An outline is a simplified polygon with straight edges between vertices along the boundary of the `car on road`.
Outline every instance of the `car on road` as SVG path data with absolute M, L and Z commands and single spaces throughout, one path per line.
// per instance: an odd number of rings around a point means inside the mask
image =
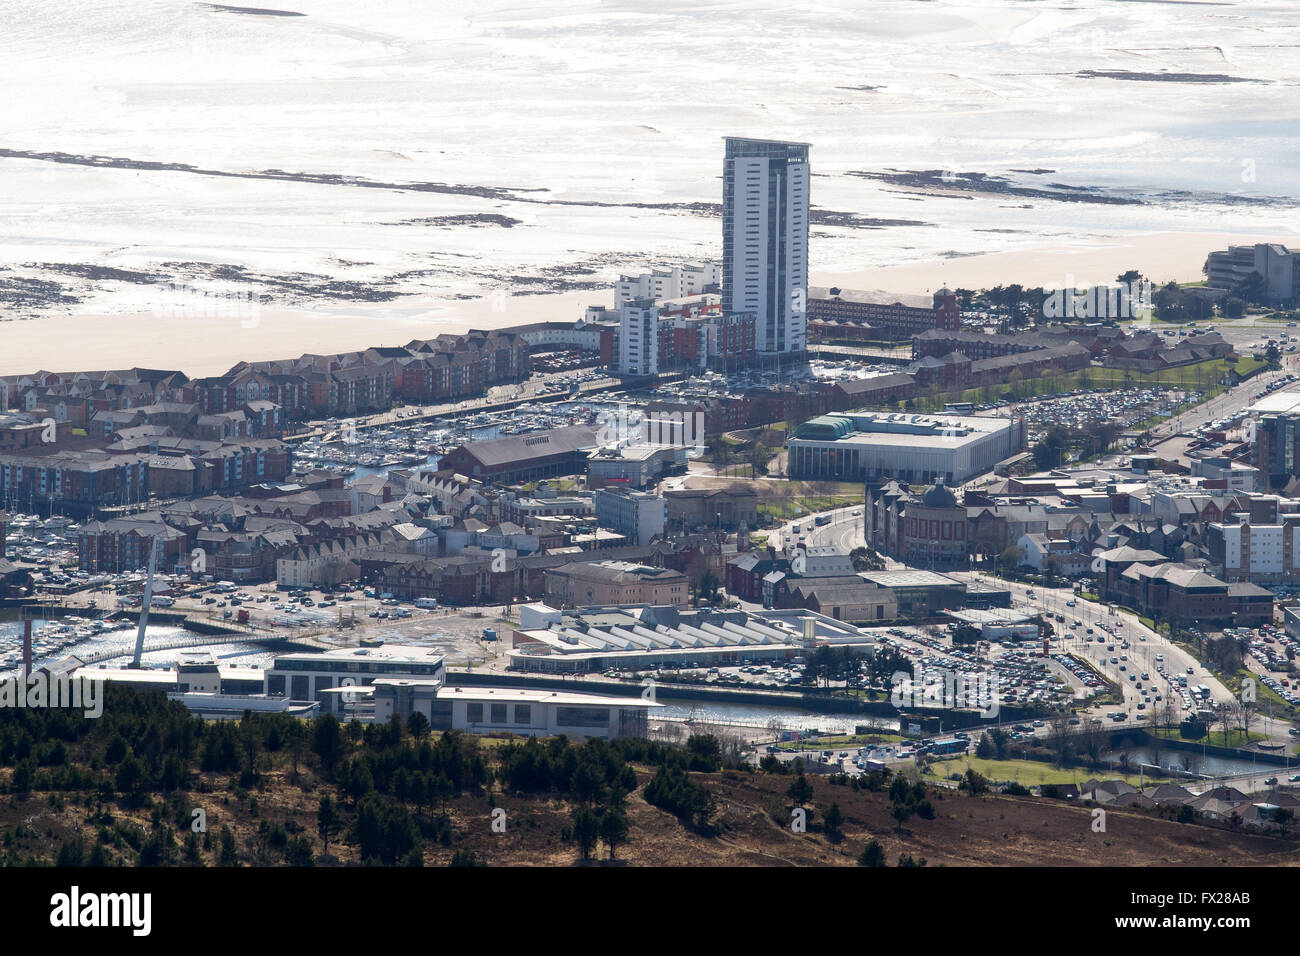
M 1278 778 L 1275 776 L 1273 776 L 1265 779 L 1265 785 L 1270 786 L 1276 785 L 1278 782 Z

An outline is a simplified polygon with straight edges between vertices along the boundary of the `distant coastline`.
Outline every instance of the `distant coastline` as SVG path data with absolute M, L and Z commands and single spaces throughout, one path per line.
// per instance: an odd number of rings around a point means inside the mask
M 575 321 L 589 304 L 612 305 L 612 291 L 602 286 L 590 290 L 458 299 L 408 296 L 386 303 L 342 302 L 312 309 L 262 307 L 253 319 L 231 315 L 193 316 L 150 313 L 77 313 L 0 323 L 0 374 L 22 374 L 41 368 L 68 371 L 140 366 L 179 369 L 191 376 L 221 374 L 238 362 L 284 358 L 308 352 L 327 353 L 379 346 L 398 346 L 417 338 L 545 321 Z M 1156 281 L 1197 281 L 1207 252 L 1233 244 L 1282 238 L 1213 233 L 1154 233 L 1122 237 L 1098 237 L 1088 243 L 1076 243 L 845 272 L 813 271 L 812 284 L 920 293 L 944 286 L 978 288 L 1011 283 L 1057 289 L 1072 281 L 1082 284 L 1107 282 L 1133 267 Z

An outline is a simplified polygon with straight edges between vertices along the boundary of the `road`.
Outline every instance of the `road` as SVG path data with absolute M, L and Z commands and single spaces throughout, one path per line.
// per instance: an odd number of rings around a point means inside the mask
M 1190 653 L 1145 626 L 1132 614 L 1104 604 L 1079 598 L 1068 588 L 1054 589 L 1032 588 L 1037 596 L 1032 601 L 1026 596 L 1031 587 L 1015 582 L 999 581 L 1011 588 L 1015 601 L 1025 608 L 1065 616 L 1065 624 L 1056 623 L 1059 640 L 1053 640 L 1051 648 L 1074 654 L 1087 660 L 1106 676 L 1124 687 L 1124 707 L 1104 706 L 1089 708 L 1089 716 L 1102 716 L 1114 710 L 1123 710 L 1127 716 L 1120 726 L 1135 724 L 1140 713 L 1149 721 L 1159 712 L 1163 702 L 1149 702 L 1143 710 L 1136 709 L 1143 696 L 1135 687 L 1139 681 L 1167 698 L 1170 686 L 1156 671 L 1161 663 L 1170 676 L 1186 675 L 1189 685 L 1202 684 L 1210 689 L 1212 699 L 1220 704 L 1235 700 L 1235 693 L 1224 685 Z M 1262 713 L 1255 728 L 1268 734 L 1268 741 L 1284 745 L 1289 752 L 1296 740 L 1288 734 L 1293 724 L 1277 718 L 1264 719 Z M 1103 621 L 1128 640 L 1128 650 L 1123 649 L 1118 636 L 1114 641 L 1095 627 Z M 1187 716 L 1180 697 L 1175 696 L 1179 716 Z M 981 572 L 956 572 L 951 576 L 972 578 Z M 1086 630 L 1090 625 L 1096 631 L 1089 642 Z M 1068 626 L 1077 619 L 1083 622 L 1077 629 Z M 1141 673 L 1149 674 L 1152 681 L 1142 681 Z M 1097 642 L 1098 636 L 1107 636 L 1106 642 Z M 1128 680 L 1135 673 L 1136 681 Z
M 1281 370 L 1262 373 L 1184 412 L 1151 430 L 1152 436 L 1167 437 L 1184 432 L 1190 432 L 1212 421 L 1229 417 L 1255 403 L 1254 396 L 1266 386 L 1295 372 L 1295 367 L 1288 360 Z
M 1065 624 L 1056 623 L 1057 635 L 1051 647 L 1085 658 L 1107 677 L 1124 687 L 1125 711 L 1137 714 L 1136 704 L 1142 701 L 1142 694 L 1128 678 L 1130 674 L 1151 674 L 1157 691 L 1164 696 L 1169 685 L 1158 676 L 1157 667 L 1161 662 L 1170 676 L 1186 675 L 1190 684 L 1203 684 L 1210 688 L 1212 698 L 1219 703 L 1233 699 L 1232 693 L 1185 650 L 1143 625 L 1134 614 L 1076 596 L 1070 588 L 1048 589 L 1000 579 L 993 579 L 1012 590 L 1013 602 L 1027 611 L 1060 614 L 1066 618 Z M 1107 636 L 1096 627 L 1103 622 L 1119 635 L 1102 643 L 1096 637 Z M 985 576 L 982 572 L 952 572 L 951 576 L 973 581 Z M 1128 657 L 1112 665 L 1110 658 Z M 1095 629 L 1090 641 L 1086 630 L 1090 627 Z M 1121 642 L 1127 638 L 1128 650 L 1122 649 Z M 1082 622 L 1078 627 L 1070 626 L 1076 619 Z M 1149 703 L 1144 713 L 1150 714 L 1153 708 Z M 1117 709 L 1113 707 L 1095 708 L 1099 711 Z M 1030 590 L 1035 592 L 1034 600 L 1027 597 Z
M 810 547 L 834 546 L 847 553 L 866 545 L 863 524 L 863 505 L 850 505 L 824 512 L 806 515 L 788 522 L 769 533 L 769 544 L 780 551 L 785 541 L 791 544 L 801 542 Z M 828 524 L 817 526 L 814 520 L 821 515 L 829 515 L 831 519 Z M 800 531 L 794 530 L 797 525 Z

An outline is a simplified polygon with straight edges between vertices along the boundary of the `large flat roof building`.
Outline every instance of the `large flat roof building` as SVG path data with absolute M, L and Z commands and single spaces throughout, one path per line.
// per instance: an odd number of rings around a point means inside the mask
M 436 650 L 418 647 L 386 644 L 375 647 L 347 648 L 315 653 L 311 652 L 293 653 L 278 656 L 266 671 L 265 693 L 269 696 L 283 696 L 294 701 L 321 702 L 323 709 L 341 709 L 347 702 L 345 696 L 326 694 L 332 688 L 368 685 L 378 679 L 444 680 L 445 676 L 444 657 Z
M 547 673 L 584 673 L 616 668 L 640 669 L 661 665 L 683 667 L 711 666 L 748 661 L 780 661 L 802 655 L 818 644 L 855 645 L 871 652 L 877 640 L 867 631 L 810 610 L 792 609 L 757 612 L 701 610 L 693 611 L 644 605 L 595 607 L 564 611 L 544 604 L 522 605 L 519 625 L 507 655 L 512 670 Z
M 921 483 L 941 481 L 953 486 L 992 470 L 996 463 L 1023 449 L 1026 440 L 1022 419 L 877 412 L 860 412 L 824 415 L 799 425 L 787 443 L 789 477 L 799 479 L 868 481 L 889 478 Z

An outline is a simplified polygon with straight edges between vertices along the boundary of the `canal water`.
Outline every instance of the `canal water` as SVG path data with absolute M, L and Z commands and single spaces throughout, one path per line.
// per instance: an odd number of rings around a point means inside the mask
M 36 667 L 71 656 L 88 657 L 111 649 L 123 651 L 127 655 L 103 661 L 105 667 L 123 667 L 134 649 L 137 631 L 136 624 L 103 633 L 81 636 L 69 633 L 58 633 L 59 626 L 68 622 L 67 618 L 33 622 L 33 662 Z M 0 623 L 0 675 L 6 676 L 18 673 L 21 667 L 21 657 L 23 626 L 21 622 L 4 621 Z M 243 666 L 262 666 L 270 661 L 275 654 L 260 646 L 239 644 L 222 644 L 209 648 L 220 661 Z M 198 636 L 182 627 L 171 625 L 149 625 L 146 631 L 146 648 L 151 642 Z M 147 668 L 168 668 L 181 652 L 194 648 L 176 648 L 142 654 L 142 665 Z

